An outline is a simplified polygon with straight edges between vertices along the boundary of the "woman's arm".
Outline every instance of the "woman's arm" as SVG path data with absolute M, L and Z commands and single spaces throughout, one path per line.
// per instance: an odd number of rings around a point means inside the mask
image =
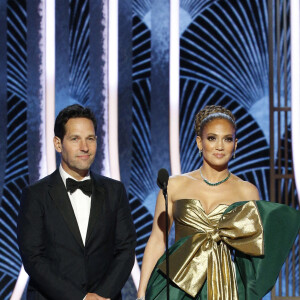
M 153 270 L 155 265 L 164 252 L 166 244 L 165 239 L 165 202 L 164 197 L 161 190 L 158 195 L 156 205 L 154 218 L 153 222 L 152 231 L 146 246 L 142 263 L 141 275 L 140 282 L 138 290 L 138 297 L 142 297 L 145 296 L 148 281 Z M 173 222 L 172 205 L 171 198 L 169 194 L 168 206 L 169 224 L 169 231 Z

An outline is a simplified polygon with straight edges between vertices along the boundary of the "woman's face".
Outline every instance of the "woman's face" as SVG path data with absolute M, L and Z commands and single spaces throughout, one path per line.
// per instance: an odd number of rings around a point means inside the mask
M 236 148 L 237 144 L 237 140 L 235 136 L 235 130 L 233 126 L 229 120 L 223 119 L 215 119 L 206 124 L 203 130 L 201 138 L 198 135 L 196 139 L 198 148 L 202 151 L 204 161 L 211 165 L 216 166 L 222 166 L 227 165 L 233 154 Z

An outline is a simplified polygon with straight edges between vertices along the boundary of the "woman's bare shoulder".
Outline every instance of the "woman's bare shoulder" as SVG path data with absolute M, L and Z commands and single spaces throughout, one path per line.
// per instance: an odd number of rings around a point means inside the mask
M 178 183 L 183 182 L 189 181 L 193 181 L 198 180 L 197 176 L 196 175 L 198 170 L 194 170 L 194 171 L 189 172 L 177 175 L 174 175 L 170 177 L 170 181 Z
M 247 181 L 243 180 L 239 177 L 235 175 L 233 175 L 233 177 L 237 191 L 242 196 L 243 200 L 258 200 L 260 199 L 259 194 L 259 192 L 256 186 L 253 184 Z
M 182 184 L 189 180 L 191 180 L 191 176 L 189 174 L 191 173 L 183 173 L 185 174 L 174 175 L 170 176 L 169 180 L 169 184 L 174 185 Z
M 186 173 L 183 174 L 175 175 L 174 175 L 169 178 L 168 188 L 170 188 L 170 190 L 175 191 L 178 189 L 182 189 L 182 187 L 184 187 L 188 184 L 196 180 L 196 179 L 193 175 L 193 173 L 194 171 Z

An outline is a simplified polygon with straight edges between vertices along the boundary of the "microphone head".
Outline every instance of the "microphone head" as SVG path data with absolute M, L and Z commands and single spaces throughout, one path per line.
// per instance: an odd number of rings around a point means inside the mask
M 160 189 L 162 189 L 166 188 L 168 184 L 169 174 L 167 170 L 163 168 L 158 171 L 157 182 L 157 184 Z

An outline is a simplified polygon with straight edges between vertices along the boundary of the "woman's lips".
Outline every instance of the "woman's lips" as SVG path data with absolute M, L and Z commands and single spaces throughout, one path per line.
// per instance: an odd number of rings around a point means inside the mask
M 226 155 L 222 154 L 214 154 L 215 157 L 220 158 L 222 158 Z

